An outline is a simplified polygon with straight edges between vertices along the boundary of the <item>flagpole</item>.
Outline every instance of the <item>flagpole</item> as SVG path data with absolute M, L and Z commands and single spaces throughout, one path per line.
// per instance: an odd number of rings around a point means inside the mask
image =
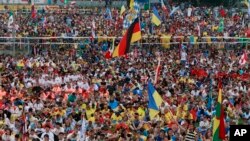
M 141 23 L 141 9 L 140 11 L 139 15 L 140 13 L 139 18 L 139 24 L 141 32 L 141 36 L 144 37 L 142 36 Z M 140 43 L 142 49 L 142 44 L 143 46 L 142 41 L 142 40 L 141 38 Z
M 149 5 L 149 10 L 150 8 L 150 0 L 148 1 L 149 3 L 148 2 Z

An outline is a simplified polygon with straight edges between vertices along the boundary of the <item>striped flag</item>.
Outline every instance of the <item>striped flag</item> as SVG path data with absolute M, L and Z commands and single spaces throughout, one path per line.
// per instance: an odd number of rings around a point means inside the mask
M 135 20 L 130 26 L 123 37 L 122 38 L 119 44 L 115 49 L 112 55 L 112 57 L 115 57 L 122 56 L 128 53 L 130 48 L 130 44 L 140 40 L 142 38 L 141 35 L 141 31 L 140 27 L 139 20 L 137 17 Z
M 112 53 L 113 53 L 115 46 L 114 48 L 115 44 L 114 46 L 115 38 L 113 38 L 112 45 L 113 46 L 109 48 L 109 49 L 105 54 L 105 58 L 107 59 L 111 59 L 112 57 Z
M 213 124 L 213 141 L 221 141 L 225 139 L 225 130 L 224 115 L 224 111 L 222 105 L 222 82 L 220 81 L 218 85 L 219 89 L 218 97 L 218 101 L 216 107 L 216 116 L 214 117 Z
M 161 0 L 161 6 L 163 11 L 167 14 L 168 12 L 168 10 L 163 1 L 164 0 Z
M 239 61 L 239 63 L 241 66 L 246 64 L 248 59 L 247 53 L 245 52 L 244 52 L 241 57 Z
M 160 105 L 162 104 L 163 100 L 159 93 L 156 90 L 151 82 L 149 80 L 148 85 L 148 105 L 150 120 L 154 119 L 155 115 L 156 117 L 157 115 L 160 111 Z
M 158 78 L 160 74 L 161 63 L 161 59 L 159 57 L 158 62 L 158 63 L 155 73 L 155 77 L 154 84 L 157 84 Z

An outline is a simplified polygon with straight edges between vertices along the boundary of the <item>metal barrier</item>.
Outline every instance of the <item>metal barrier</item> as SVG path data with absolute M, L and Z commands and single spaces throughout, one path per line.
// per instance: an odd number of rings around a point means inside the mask
M 51 49 L 57 51 L 61 48 L 65 48 L 69 49 L 73 47 L 76 48 L 81 48 L 82 46 L 86 46 L 90 44 L 91 44 L 90 38 L 88 37 L 66 37 L 68 38 L 62 37 L 18 37 L 14 38 L 10 37 L 0 37 L 0 54 L 9 54 L 14 56 L 23 55 L 28 55 L 32 53 L 36 48 L 42 48 L 42 50 Z M 213 37 L 217 39 L 217 41 L 208 42 L 206 41 L 208 37 L 203 37 L 201 41 L 191 43 L 189 42 L 181 42 L 184 44 L 196 47 L 202 47 L 206 48 L 211 46 L 215 46 L 219 48 L 229 49 L 233 49 L 244 48 L 250 49 L 250 38 L 230 37 L 226 38 L 222 37 Z M 146 37 L 148 38 L 143 37 L 142 41 L 132 44 L 132 46 L 146 47 L 150 47 L 152 48 L 156 47 L 160 47 L 168 45 L 170 47 L 178 47 L 180 43 L 180 42 L 176 41 L 170 42 L 162 42 L 163 37 L 158 38 L 158 40 L 154 42 L 149 41 L 150 38 Z M 100 40 L 99 43 L 107 41 L 108 39 L 112 41 L 112 39 L 122 38 L 120 37 L 107 37 L 103 36 L 105 37 L 100 37 L 95 39 L 94 43 L 98 43 L 98 40 Z M 184 38 L 180 36 L 175 36 L 174 39 L 182 38 Z M 232 39 L 236 39 L 233 42 Z

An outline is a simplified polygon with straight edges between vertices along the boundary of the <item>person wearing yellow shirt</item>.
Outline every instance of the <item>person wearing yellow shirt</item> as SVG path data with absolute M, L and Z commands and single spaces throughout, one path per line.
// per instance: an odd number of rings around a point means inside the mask
M 90 120 L 93 124 L 95 121 L 94 113 L 93 115 L 92 113 L 88 119 L 89 122 Z
M 142 120 L 143 120 L 145 116 L 145 112 L 144 108 L 140 106 L 137 110 L 137 112 L 139 115 L 139 119 Z
M 121 117 L 120 113 L 113 113 L 111 117 L 112 123 L 115 124 L 121 121 L 122 119 L 122 115 Z
M 186 114 L 187 114 L 187 110 L 188 110 L 187 104 L 182 103 L 178 106 L 177 111 L 177 117 L 183 119 L 184 119 Z
M 90 105 L 87 105 L 86 108 L 86 115 L 88 120 L 91 116 L 91 115 L 95 113 L 96 109 L 95 105 L 91 105 L 93 106 L 91 108 Z

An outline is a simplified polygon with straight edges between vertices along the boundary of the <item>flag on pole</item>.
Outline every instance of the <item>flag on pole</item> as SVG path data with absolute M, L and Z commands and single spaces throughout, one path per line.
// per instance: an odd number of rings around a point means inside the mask
M 121 16 L 126 10 L 125 6 L 124 5 L 121 7 L 120 14 Z
M 171 11 L 169 15 L 171 16 L 179 9 L 179 5 L 178 7 L 174 7 L 172 11 Z
M 247 63 L 248 57 L 246 52 L 244 52 L 241 56 L 240 61 L 239 59 L 239 63 L 241 66 L 246 64 Z
M 248 13 L 250 17 L 250 0 L 248 0 Z
M 153 9 L 153 10 L 151 22 L 155 24 L 157 26 L 159 26 L 161 23 L 161 19 L 157 10 L 154 6 Z
M 83 118 L 82 123 L 80 135 L 80 141 L 85 141 L 86 137 L 85 138 L 86 134 L 85 136 L 86 132 L 86 126 L 87 128 L 86 124 L 86 120 L 84 119 Z
M 95 25 L 95 21 L 93 20 L 91 24 L 92 24 L 91 27 L 91 41 L 95 40 L 93 39 L 96 38 L 95 32 L 96 26 Z
M 47 18 L 45 16 L 42 20 L 42 24 L 44 28 L 45 27 L 47 22 Z
M 11 10 L 9 13 L 8 26 L 8 28 L 10 28 L 12 23 L 14 22 L 13 13 Z
M 71 1 L 70 4 L 72 6 L 74 6 L 76 3 L 76 1 Z
M 163 100 L 159 94 L 155 89 L 152 83 L 149 80 L 148 85 L 148 105 L 150 120 L 152 120 L 160 111 L 160 109 L 159 108 L 163 101 Z
M 132 9 L 133 9 L 134 4 L 134 0 L 129 0 L 129 8 Z
M 222 105 L 222 82 L 220 81 L 218 85 L 219 89 L 218 97 L 218 101 L 216 107 L 216 116 L 214 117 L 213 124 L 213 141 L 223 141 L 221 140 L 225 139 L 225 133 L 224 116 L 224 111 Z
M 161 58 L 158 59 L 158 64 L 156 69 L 155 72 L 155 77 L 154 84 L 157 84 L 158 78 L 160 74 L 161 62 Z
M 128 53 L 129 52 L 130 44 L 135 42 L 141 39 L 141 31 L 140 27 L 139 20 L 137 17 L 135 20 L 130 26 L 123 37 L 122 38 L 119 44 L 115 49 L 112 55 L 112 57 L 122 56 Z
M 110 8 L 106 8 L 105 19 L 110 20 L 112 19 L 112 16 Z
M 224 30 L 224 19 L 222 18 L 221 17 L 219 25 L 218 32 L 223 32 Z
M 31 11 L 31 15 L 32 19 L 35 19 L 37 15 L 37 11 L 36 10 L 34 4 L 32 4 Z
M 168 10 L 163 1 L 164 0 L 161 0 L 161 4 L 162 10 L 166 13 L 168 13 Z
M 106 50 L 105 57 L 107 59 L 111 59 L 112 57 L 113 52 L 115 47 L 114 42 L 115 42 L 115 38 L 113 38 L 112 44 L 112 48 L 111 46 L 107 52 Z

